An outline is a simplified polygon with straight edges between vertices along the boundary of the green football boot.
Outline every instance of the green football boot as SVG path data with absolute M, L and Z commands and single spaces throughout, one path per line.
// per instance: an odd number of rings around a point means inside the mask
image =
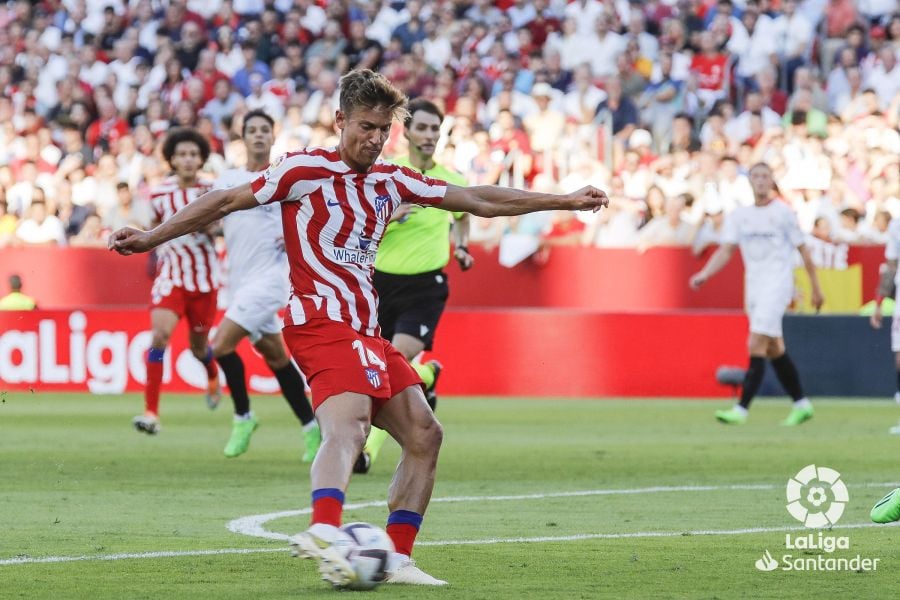
M 791 411 L 786 419 L 782 423 L 783 426 L 797 426 L 807 421 L 813 417 L 813 408 L 810 403 L 805 406 L 794 407 Z
M 733 407 L 730 409 L 716 411 L 715 416 L 718 421 L 726 424 L 735 425 L 740 425 L 746 423 L 747 419 L 747 412 L 737 407 Z
M 248 419 L 234 421 L 231 435 L 225 447 L 224 452 L 225 456 L 230 458 L 239 456 L 248 450 L 250 439 L 253 433 L 259 426 L 257 419 L 253 416 Z
M 876 504 L 872 509 L 870 515 L 872 521 L 878 523 L 887 523 L 896 521 L 900 521 L 900 487 L 890 492 Z
M 307 463 L 311 463 L 314 459 L 321 443 L 321 432 L 317 423 L 313 423 L 309 428 L 304 430 L 304 444 L 305 450 L 302 458 L 302 462 Z

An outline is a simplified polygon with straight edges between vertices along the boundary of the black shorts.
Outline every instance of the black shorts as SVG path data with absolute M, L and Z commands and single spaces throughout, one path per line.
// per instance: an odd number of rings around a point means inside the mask
M 445 306 L 449 293 L 447 275 L 440 270 L 414 275 L 396 275 L 374 270 L 373 283 L 379 297 L 378 317 L 382 336 L 390 341 L 397 333 L 407 334 L 422 341 L 426 350 L 431 350 L 436 328 Z

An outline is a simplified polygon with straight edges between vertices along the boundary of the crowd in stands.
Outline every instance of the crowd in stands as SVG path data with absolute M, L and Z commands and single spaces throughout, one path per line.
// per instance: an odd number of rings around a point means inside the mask
M 564 193 L 590 183 L 609 191 L 611 207 L 597 214 L 544 213 L 513 220 L 475 220 L 472 242 L 494 247 L 507 234 L 534 236 L 546 245 L 577 244 L 644 249 L 660 245 L 693 246 L 696 252 L 715 242 L 725 213 L 753 201 L 746 171 L 758 160 L 772 165 L 782 197 L 796 208 L 803 229 L 823 243 L 884 243 L 889 218 L 900 215 L 900 20 L 896 0 L 405 0 L 17 0 L 0 5 L 0 247 L 12 244 L 103 246 L 108 232 L 126 224 L 149 225 L 148 190 L 169 174 L 159 152 L 160 140 L 174 126 L 194 126 L 209 138 L 214 153 L 206 167 L 211 176 L 227 165 L 242 165 L 241 114 L 262 107 L 277 120 L 276 152 L 337 143 L 334 121 L 340 75 L 353 68 L 379 69 L 411 97 L 424 96 L 436 102 L 448 114 L 438 160 L 466 175 L 471 184 L 498 183 Z M 398 127 L 385 150 L 386 158 L 406 151 Z

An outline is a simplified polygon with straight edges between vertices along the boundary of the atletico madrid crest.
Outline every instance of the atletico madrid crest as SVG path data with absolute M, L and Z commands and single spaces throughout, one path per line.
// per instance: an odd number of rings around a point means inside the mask
M 370 384 L 375 388 L 379 388 L 381 385 L 381 380 L 380 375 L 376 369 L 372 368 L 365 368 L 366 376 Z
M 389 220 L 392 210 L 392 204 L 390 195 L 378 195 L 375 199 L 375 210 L 377 218 L 382 221 L 386 221 Z

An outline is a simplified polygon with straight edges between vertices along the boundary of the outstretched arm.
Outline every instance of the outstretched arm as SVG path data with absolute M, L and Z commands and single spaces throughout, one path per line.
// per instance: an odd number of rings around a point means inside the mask
M 691 277 L 689 283 L 692 289 L 699 289 L 706 281 L 717 273 L 729 262 L 735 251 L 736 245 L 727 243 L 720 246 L 707 262 L 703 269 Z
M 812 259 L 810 251 L 806 245 L 800 245 L 798 249 L 801 255 L 805 269 L 809 277 L 811 284 L 811 303 L 818 313 L 824 303 L 824 296 L 821 289 L 817 275 L 816 267 Z
M 111 235 L 108 242 L 108 248 L 124 255 L 128 255 L 138 252 L 145 252 L 175 238 L 190 233 L 200 231 L 212 223 L 235 211 L 249 209 L 259 205 L 254 196 L 249 183 L 231 188 L 214 190 L 206 193 L 180 210 L 171 218 L 148 231 L 144 231 L 128 227 L 118 230 Z
M 446 193 L 442 201 L 436 207 L 451 211 L 466 212 L 483 217 L 512 216 L 546 210 L 591 210 L 596 211 L 610 203 L 605 192 L 591 186 L 587 186 L 576 192 L 563 195 L 538 193 L 491 185 L 464 187 L 449 184 Z
M 880 275 L 878 288 L 876 292 L 875 310 L 870 318 L 870 322 L 873 328 L 878 329 L 882 326 L 883 315 L 882 308 L 882 302 L 884 298 L 895 296 L 894 281 L 897 272 L 898 264 L 898 260 L 888 260 L 881 265 L 879 271 Z

